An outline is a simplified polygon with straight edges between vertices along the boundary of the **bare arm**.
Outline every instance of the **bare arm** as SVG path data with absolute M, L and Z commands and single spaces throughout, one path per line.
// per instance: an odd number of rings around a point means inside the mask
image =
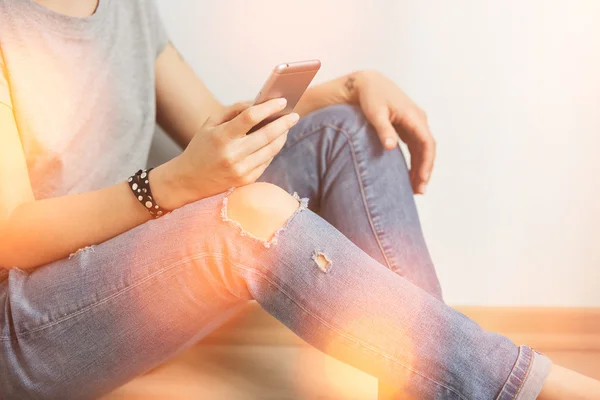
M 126 182 L 91 192 L 35 201 L 29 180 L 26 163 L 12 110 L 4 104 L 0 105 L 0 266 L 30 268 L 63 258 L 80 248 L 105 241 L 149 220 L 150 216 L 136 200 Z M 161 53 L 156 62 L 156 71 L 158 114 L 169 132 L 180 138 L 193 135 L 193 130 L 199 128 L 211 114 L 221 107 L 200 82 L 189 82 L 189 77 L 193 74 L 171 45 Z M 174 183 L 170 181 L 177 159 L 152 170 L 153 192 L 164 192 L 175 193 Z M 188 98 L 191 90 L 206 91 L 209 95 L 205 97 Z M 180 107 L 188 118 L 175 118 Z M 173 101 L 173 94 L 180 89 L 182 93 L 177 102 Z M 182 106 L 187 101 L 195 101 L 198 107 Z
M 157 65 L 156 90 L 157 94 L 157 119 L 162 128 L 184 149 L 210 115 L 214 115 L 222 111 L 223 107 L 207 88 L 177 51 L 172 44 L 168 44 L 158 60 Z
M 0 265 L 6 267 L 30 268 L 63 258 L 80 248 L 87 245 L 99 243 L 118 235 L 148 220 L 150 216 L 140 205 L 132 194 L 126 182 L 92 192 L 72 195 L 39 201 L 35 201 L 29 180 L 26 164 L 12 110 L 0 103 Z
M 354 89 L 355 74 L 352 73 L 321 84 L 310 87 L 301 98 L 295 109 L 302 117 L 321 108 L 336 104 L 342 104 L 347 103 L 351 104 L 357 102 L 356 93 Z

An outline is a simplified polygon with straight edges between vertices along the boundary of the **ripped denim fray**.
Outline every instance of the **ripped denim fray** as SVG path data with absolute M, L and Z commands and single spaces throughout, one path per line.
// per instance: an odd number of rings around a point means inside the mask
M 284 231 L 297 214 L 307 209 L 308 207 L 308 198 L 300 198 L 298 194 L 295 191 L 292 195 L 299 203 L 298 209 L 291 215 L 283 226 L 278 229 L 270 240 L 264 240 L 257 237 L 247 231 L 236 221 L 229 218 L 227 210 L 229 195 L 235 190 L 234 186 L 227 191 L 223 200 L 220 214 L 223 221 L 231 224 L 238 230 L 241 236 L 248 237 L 262 244 L 267 249 L 277 244 L 279 235 Z

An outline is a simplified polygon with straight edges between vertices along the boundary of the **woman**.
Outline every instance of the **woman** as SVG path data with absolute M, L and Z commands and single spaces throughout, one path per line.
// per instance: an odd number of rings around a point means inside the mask
M 0 0 L 0 39 L 2 75 L 0 85 L 0 263 L 5 269 L 0 291 L 4 312 L 0 317 L 0 391 L 5 399 L 78 399 L 98 397 L 155 366 L 199 339 L 252 298 L 310 344 L 375 376 L 415 398 L 459 399 L 516 398 L 590 398 L 599 392 L 597 382 L 551 364 L 547 358 L 525 346 L 519 348 L 503 337 L 482 331 L 476 324 L 445 305 L 422 238 L 409 187 L 423 193 L 433 162 L 433 145 L 423 115 L 392 83 L 376 73 L 360 72 L 310 89 L 294 113 L 246 136 L 247 130 L 285 106 L 281 99 L 250 107 L 246 103 L 223 108 L 169 44 L 154 6 L 143 0 Z M 134 172 L 144 165 L 156 119 L 186 149 L 181 155 L 151 171 Z M 400 126 L 414 156 L 409 180 L 392 125 Z M 311 211 L 305 200 L 288 195 L 286 189 L 309 194 Z

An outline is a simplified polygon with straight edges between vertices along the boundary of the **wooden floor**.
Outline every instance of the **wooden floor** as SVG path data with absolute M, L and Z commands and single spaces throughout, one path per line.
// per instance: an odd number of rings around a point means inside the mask
M 129 400 L 156 399 L 213 399 L 238 400 L 263 399 L 267 400 L 300 399 L 377 399 L 377 380 L 353 368 L 320 354 L 315 350 L 309 348 L 276 346 L 198 346 L 181 356 L 149 374 L 135 380 L 110 395 L 106 399 L 125 399 Z
M 138 378 L 107 396 L 103 400 L 173 399 L 178 400 L 205 399 L 243 400 L 290 400 L 294 399 L 345 400 L 364 400 L 377 399 L 377 382 L 375 378 L 324 355 L 308 346 L 278 322 L 254 305 L 197 345 L 144 376 Z M 571 346 L 576 350 L 566 349 L 564 344 L 551 349 L 542 347 L 557 342 L 541 336 L 551 333 L 548 329 L 538 337 L 536 349 L 550 356 L 554 362 L 600 380 L 600 338 L 594 336 L 582 345 Z M 485 321 L 489 313 L 483 319 L 482 325 L 497 324 L 498 318 L 491 318 L 489 323 Z M 472 310 L 467 310 L 467 315 L 474 317 Z M 528 340 L 536 342 L 536 336 L 531 336 Z

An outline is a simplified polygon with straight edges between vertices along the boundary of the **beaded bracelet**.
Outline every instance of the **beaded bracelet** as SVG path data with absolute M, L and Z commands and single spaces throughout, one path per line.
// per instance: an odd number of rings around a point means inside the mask
M 170 212 L 162 208 L 157 204 L 153 197 L 150 186 L 148 176 L 152 168 L 149 169 L 140 170 L 132 176 L 128 178 L 128 183 L 132 191 L 140 203 L 146 208 L 153 218 L 157 219 Z

